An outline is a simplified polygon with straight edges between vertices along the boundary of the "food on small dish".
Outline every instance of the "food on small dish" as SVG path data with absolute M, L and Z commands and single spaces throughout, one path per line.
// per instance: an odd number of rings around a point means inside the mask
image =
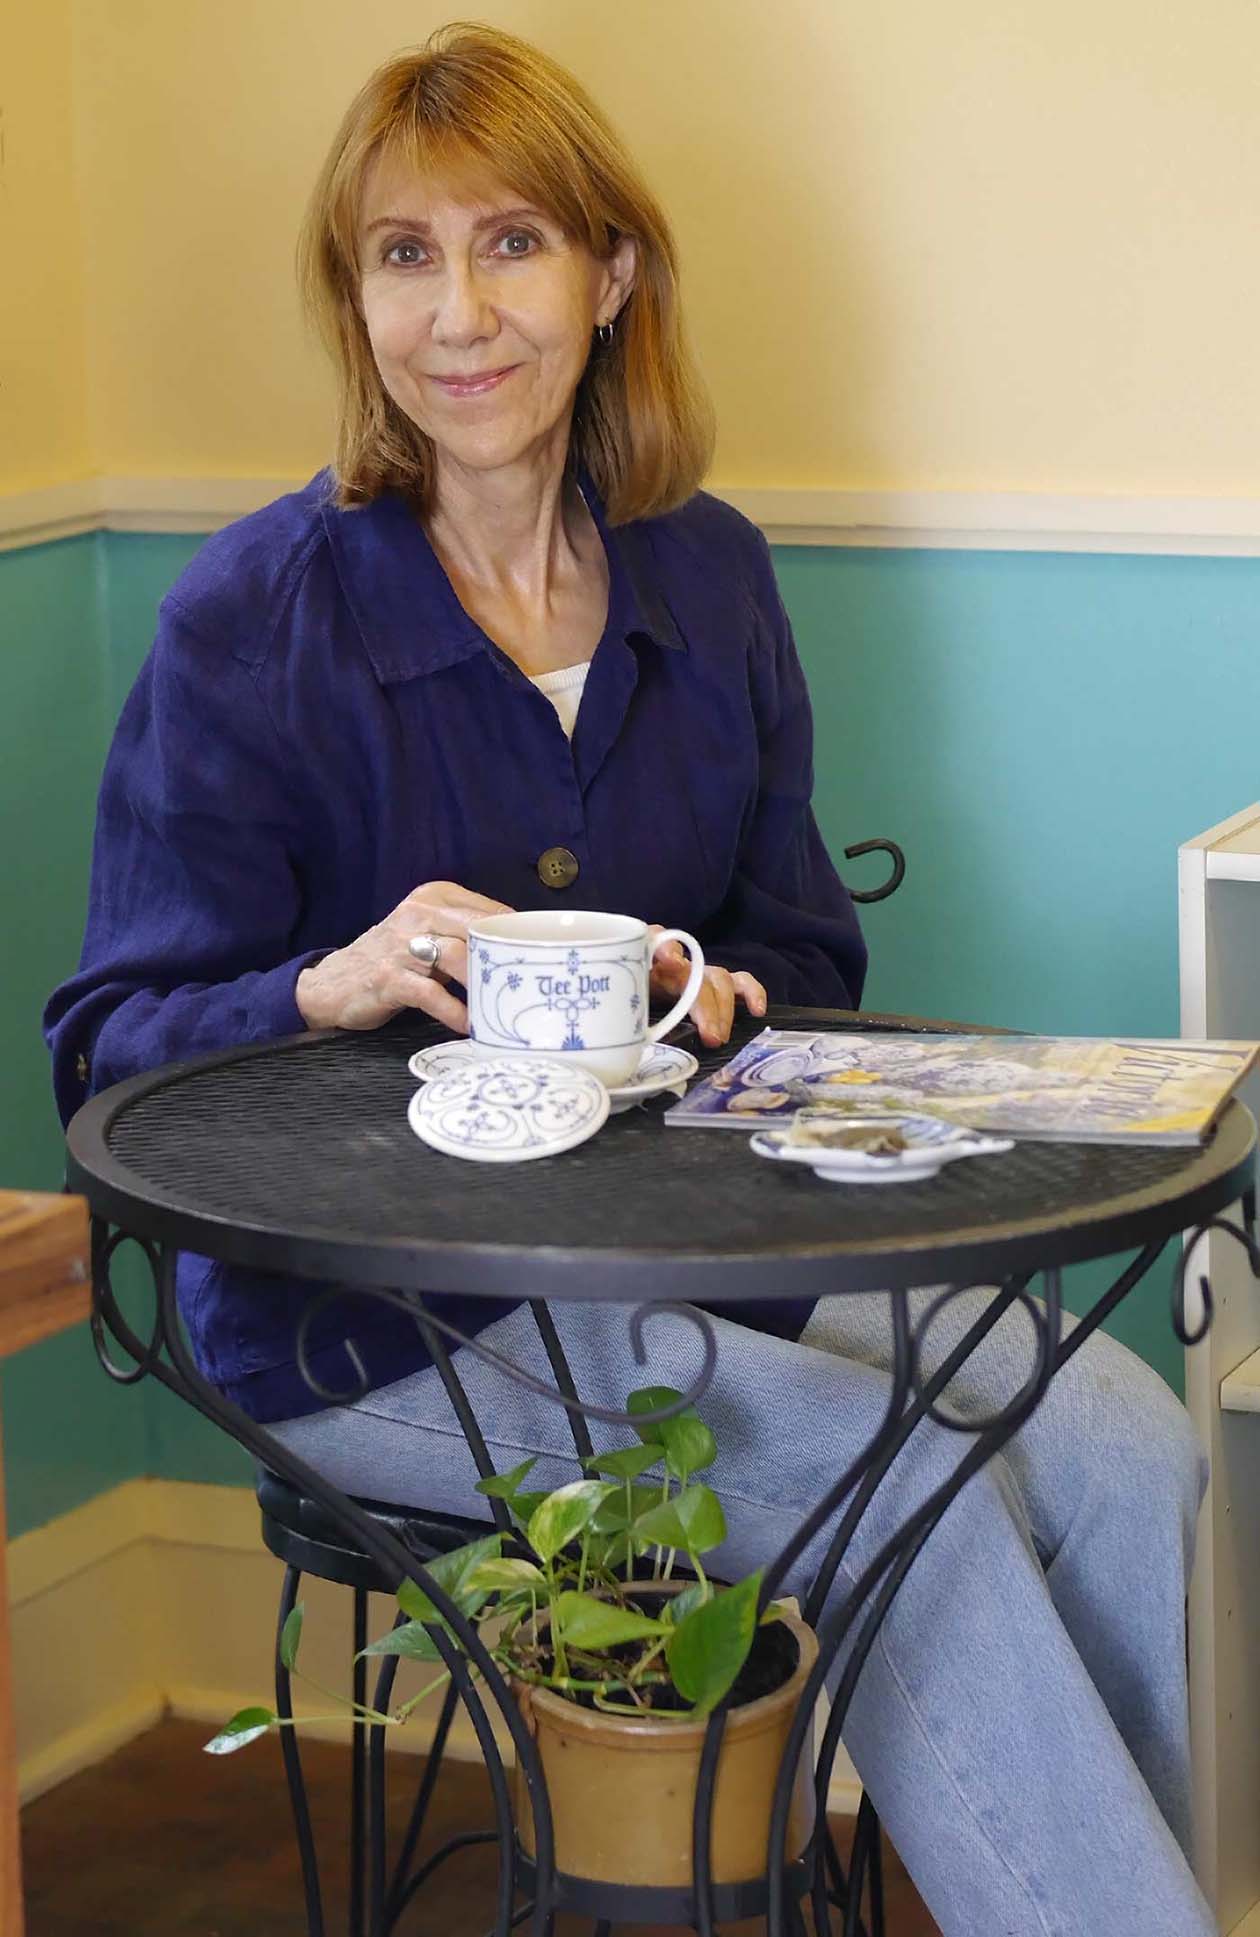
M 898 1155 L 912 1147 L 896 1123 L 859 1123 L 798 1120 L 788 1132 L 788 1143 L 797 1147 L 856 1150 L 872 1155 Z
M 1010 1140 L 986 1137 L 932 1117 L 873 1115 L 862 1120 L 817 1110 L 803 1112 L 785 1129 L 764 1129 L 750 1139 L 753 1154 L 776 1162 L 808 1166 L 819 1178 L 833 1183 L 886 1184 L 926 1181 L 947 1165 L 969 1157 L 1001 1155 L 1014 1147 Z

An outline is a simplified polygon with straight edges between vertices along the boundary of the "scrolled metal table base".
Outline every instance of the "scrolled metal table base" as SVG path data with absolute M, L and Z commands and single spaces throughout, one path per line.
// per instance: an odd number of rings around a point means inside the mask
M 1175 1274 L 1172 1299 L 1172 1325 L 1179 1342 L 1188 1347 L 1199 1343 L 1209 1331 L 1214 1313 L 1213 1295 L 1207 1274 L 1199 1274 L 1199 1284 L 1202 1312 L 1200 1323 L 1195 1327 L 1188 1326 L 1185 1308 L 1185 1281 L 1192 1254 L 1203 1237 L 1213 1230 L 1218 1230 L 1236 1240 L 1246 1252 L 1252 1275 L 1260 1279 L 1260 1248 L 1256 1235 L 1256 1194 L 1250 1190 L 1243 1197 L 1243 1222 L 1241 1227 L 1224 1217 L 1215 1217 L 1200 1225 L 1185 1241 Z
M 419 1552 L 297 1457 L 204 1379 L 189 1355 L 177 1315 L 174 1250 L 136 1238 L 153 1280 L 154 1316 L 147 1338 L 128 1323 L 113 1289 L 112 1261 L 128 1234 L 93 1221 L 93 1338 L 104 1369 L 118 1382 L 154 1377 L 237 1440 L 259 1461 L 323 1507 L 342 1531 L 395 1585 L 407 1577 L 429 1595 L 451 1631 L 431 1630 L 451 1680 L 401 1852 L 388 1878 L 384 1834 L 385 1725 L 372 1724 L 353 1812 L 360 1864 L 351 1937 L 387 1937 L 438 1865 L 478 1839 L 497 1846 L 498 1878 L 493 1937 L 527 1925 L 532 1937 L 549 1937 L 560 1910 L 591 1916 L 597 1935 L 626 1920 L 687 1923 L 700 1937 L 717 1937 L 720 1921 L 764 1914 L 769 1937 L 803 1937 L 803 1899 L 810 1900 L 817 1937 L 882 1937 L 884 1926 L 879 1824 L 871 1798 L 862 1798 L 847 1872 L 829 1835 L 825 1802 L 853 1690 L 884 1618 L 919 1551 L 968 1480 L 1011 1439 L 1039 1403 L 1053 1377 L 1156 1261 L 1166 1241 L 1152 1242 L 1136 1256 L 1065 1339 L 1061 1334 L 1061 1273 L 1045 1270 L 1043 1302 L 1031 1298 L 1031 1274 L 1008 1280 L 934 1373 L 924 1372 L 926 1333 L 943 1307 L 965 1286 L 946 1289 L 913 1324 L 907 1291 L 889 1291 L 894 1352 L 888 1404 L 879 1427 L 764 1573 L 762 1607 L 774 1597 L 813 1540 L 836 1519 L 829 1545 L 804 1600 L 804 1615 L 818 1632 L 819 1652 L 791 1728 L 776 1781 L 766 1875 L 745 1885 L 716 1884 L 712 1877 L 711 1826 L 725 1707 L 710 1718 L 701 1758 L 693 1826 L 693 1887 L 679 1892 L 601 1885 L 556 1872 L 550 1807 L 539 1754 L 505 1680 L 480 1638 L 424 1565 L 440 1550 L 431 1544 Z M 531 1303 L 556 1381 L 554 1390 L 460 1333 L 414 1293 L 365 1291 L 411 1313 L 447 1387 L 482 1476 L 495 1470 L 447 1343 L 455 1344 L 566 1409 L 578 1458 L 591 1452 L 587 1417 L 630 1426 L 646 1418 L 582 1403 L 547 1307 Z M 972 1440 L 952 1473 L 880 1549 L 847 1595 L 833 1599 L 834 1581 L 881 1480 L 924 1418 Z M 454 1838 L 412 1868 L 447 1737 L 458 1707 L 468 1714 L 485 1759 L 494 1801 L 495 1828 Z M 1034 1361 L 1024 1387 L 990 1418 L 955 1419 L 940 1404 L 952 1379 L 1013 1305 L 1031 1319 Z M 831 1708 L 814 1771 L 815 1825 L 801 1858 L 788 1863 L 784 1851 L 794 1775 L 820 1691 L 831 1682 Z M 297 1830 L 311 1937 L 324 1937 L 317 1862 L 294 1729 L 280 1731 Z M 1254 1198 L 1247 1198 L 1242 1229 L 1218 1217 L 1195 1232 L 1182 1255 L 1174 1288 L 1174 1324 L 1182 1338 L 1201 1337 L 1211 1319 L 1211 1290 L 1202 1278 L 1203 1323 L 1190 1333 L 1184 1310 L 1186 1260 L 1205 1231 L 1222 1228 L 1244 1245 L 1254 1272 L 1260 1277 Z M 496 1708 L 522 1768 L 534 1819 L 535 1857 L 529 1862 L 517 1843 L 507 1776 L 489 1716 Z M 712 1325 L 693 1307 L 670 1305 L 701 1334 L 705 1364 L 681 1402 L 651 1417 L 666 1417 L 702 1397 L 712 1377 L 717 1347 Z M 636 1359 L 646 1361 L 645 1324 L 655 1306 L 642 1306 L 629 1317 Z M 390 1699 L 398 1659 L 386 1658 L 377 1678 L 376 1708 Z M 277 1634 L 296 1599 L 298 1569 L 287 1569 Z M 277 1657 L 277 1713 L 291 1714 L 288 1674 Z M 317 1384 L 305 1363 L 305 1328 L 298 1355 L 310 1388 L 328 1402 L 346 1402 Z M 511 1525 L 503 1500 L 488 1502 L 500 1529 Z M 366 1593 L 356 1589 L 356 1631 L 366 1620 Z M 355 1698 L 366 1696 L 365 1665 L 359 1662 Z

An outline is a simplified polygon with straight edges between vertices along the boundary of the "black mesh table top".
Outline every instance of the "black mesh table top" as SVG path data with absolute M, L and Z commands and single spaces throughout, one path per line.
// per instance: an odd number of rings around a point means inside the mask
M 1205 1146 L 1169 1149 L 1026 1142 L 1005 1155 L 956 1163 L 924 1183 L 867 1187 L 822 1183 L 811 1172 L 758 1160 L 741 1131 L 666 1127 L 660 1102 L 612 1118 L 592 1141 L 556 1157 L 516 1164 L 480 1164 L 440 1155 L 417 1140 L 405 1116 L 416 1085 L 406 1066 L 412 1050 L 444 1034 L 421 1017 L 402 1017 L 378 1032 L 307 1035 L 160 1070 L 102 1092 L 76 1115 L 69 1132 L 68 1186 L 128 1232 L 239 1264 L 338 1281 L 437 1291 L 574 1298 L 735 1300 L 990 1279 L 1077 1262 L 1170 1237 L 1220 1212 L 1252 1187 L 1255 1126 L 1247 1109 L 1232 1101 Z M 949 1024 L 777 1009 L 767 1019 L 777 1027 L 953 1027 Z M 701 1055 L 702 1068 L 713 1067 L 763 1025 L 743 1020 L 730 1048 Z

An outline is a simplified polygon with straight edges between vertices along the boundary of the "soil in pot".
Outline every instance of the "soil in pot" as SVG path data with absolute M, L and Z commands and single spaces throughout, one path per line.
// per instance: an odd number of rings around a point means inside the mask
M 800 1647 L 791 1629 L 781 1620 L 758 1629 L 749 1653 L 731 1689 L 731 1707 L 742 1706 L 774 1693 L 790 1679 L 800 1661 Z M 678 1712 L 690 1705 L 670 1681 L 646 1685 L 641 1692 L 641 1700 L 649 1709 Z M 626 1599 L 628 1605 L 654 1618 L 663 1595 L 659 1589 L 640 1589 Z M 607 1651 L 609 1659 L 630 1666 L 642 1652 L 641 1646 L 629 1645 Z M 572 1692 L 567 1699 L 589 1710 L 597 1709 L 593 1693 L 586 1691 Z M 624 1704 L 628 1715 L 641 1711 L 628 1698 Z M 550 1653 L 544 1651 L 545 1672 L 550 1673 L 553 1665 Z

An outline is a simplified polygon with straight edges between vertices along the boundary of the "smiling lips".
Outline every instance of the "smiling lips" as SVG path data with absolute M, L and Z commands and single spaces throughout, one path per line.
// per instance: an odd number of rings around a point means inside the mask
M 494 389 L 511 374 L 517 366 L 508 366 L 499 370 L 466 377 L 446 377 L 434 376 L 430 379 L 446 394 L 454 398 L 474 397 L 484 394 Z

